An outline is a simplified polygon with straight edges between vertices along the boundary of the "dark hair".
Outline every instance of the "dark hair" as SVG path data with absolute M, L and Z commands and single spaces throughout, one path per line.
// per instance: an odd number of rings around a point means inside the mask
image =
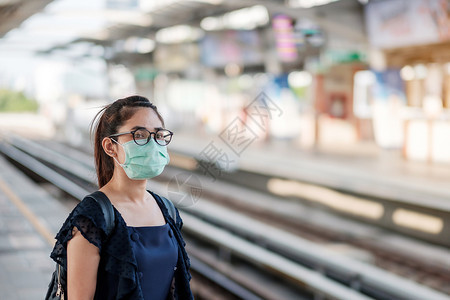
M 102 108 L 96 115 L 92 121 L 90 128 L 91 136 L 94 135 L 94 156 L 97 175 L 99 188 L 103 187 L 108 182 L 111 180 L 114 170 L 114 160 L 104 152 L 102 145 L 102 141 L 104 138 L 116 133 L 118 129 L 125 122 L 131 118 L 139 108 L 145 107 L 153 109 L 164 126 L 164 120 L 158 111 L 156 106 L 144 97 L 135 95 L 120 99 Z

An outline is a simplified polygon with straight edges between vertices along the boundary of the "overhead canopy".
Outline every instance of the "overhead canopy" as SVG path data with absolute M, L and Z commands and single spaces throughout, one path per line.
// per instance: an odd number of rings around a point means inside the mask
M 82 43 L 90 43 L 94 45 L 111 46 L 117 41 L 133 37 L 154 38 L 155 33 L 160 29 L 182 24 L 186 24 L 198 27 L 202 19 L 212 16 L 217 16 L 246 7 L 261 5 L 265 6 L 270 15 L 279 14 L 286 14 L 294 19 L 309 19 L 320 25 L 331 36 L 336 36 L 342 44 L 342 37 L 346 37 L 352 44 L 359 43 L 363 44 L 367 41 L 363 27 L 362 12 L 362 5 L 356 0 L 335 1 L 330 4 L 306 9 L 297 7 L 290 7 L 278 0 L 167 0 L 163 1 L 148 1 L 148 6 L 136 11 L 139 15 L 122 19 L 117 22 L 111 22 L 109 26 L 80 36 L 68 43 L 65 42 L 38 52 L 42 54 L 51 53 L 56 50 L 62 50 L 70 48 L 73 44 Z M 351 19 L 347 21 L 341 19 Z
M 0 0 L 0 38 L 4 36 L 8 32 L 13 29 L 20 26 L 22 22 L 34 14 L 40 11 L 48 4 L 54 0 Z

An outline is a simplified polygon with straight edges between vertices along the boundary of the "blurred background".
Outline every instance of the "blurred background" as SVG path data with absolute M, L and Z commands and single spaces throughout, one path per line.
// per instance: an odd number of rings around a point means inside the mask
M 403 299 L 448 299 L 450 292 L 450 192 L 447 187 L 450 179 L 450 0 L 65 0 L 0 0 L 0 138 L 2 154 L 13 167 L 2 166 L 5 183 L 20 197 L 19 177 L 9 175 L 18 168 L 56 199 L 82 199 L 84 191 L 96 190 L 89 126 L 97 111 L 114 100 L 136 94 L 145 96 L 157 105 L 174 137 L 169 147 L 172 163 L 149 187 L 171 197 L 185 219 L 188 251 L 193 258 L 194 290 L 197 299 Z M 23 228 L 18 225 L 3 232 L 2 249 L 38 248 L 43 254 L 35 274 L 48 273 L 48 246 L 16 239 Z M 218 229 L 238 235 L 250 245 L 237 249 L 229 245 L 241 245 L 231 237 L 218 241 Z M 62 221 L 36 211 L 37 216 L 54 234 Z M 0 222 L 7 223 L 11 208 L 5 199 L 0 209 Z M 28 163 L 19 150 L 60 174 L 47 173 L 41 165 Z M 64 188 L 57 177 L 64 176 L 85 189 Z M 7 299 L 34 299 L 37 288 Z M 272 252 L 255 258 L 254 245 Z M 235 215 L 238 211 L 262 223 L 254 224 Z M 8 259 L 0 253 L 0 263 L 8 270 Z M 208 226 L 215 226 L 208 237 L 202 235 Z M 71 208 L 76 202 L 63 201 L 64 208 Z M 263 231 L 242 232 L 243 228 Z
M 69 136 L 70 143 L 81 144 L 89 123 L 96 111 L 94 108 L 130 94 L 142 94 L 153 100 L 165 114 L 170 128 L 218 134 L 236 117 L 246 112 L 242 109 L 263 92 L 281 108 L 284 117 L 271 121 L 263 141 L 288 141 L 300 150 L 349 151 L 377 155 L 380 149 L 397 150 L 404 159 L 442 164 L 450 162 L 450 148 L 448 133 L 450 68 L 447 47 L 449 38 L 446 1 L 304 1 L 300 0 L 284 1 L 188 1 L 98 0 L 86 2 L 65 0 L 57 1 L 11 1 L 1 1 L 0 80 L 2 113 L 32 111 L 36 118 L 46 120 L 52 129 L 44 130 L 43 134 Z M 21 124 L 11 124 L 8 119 L 7 123 L 17 131 Z

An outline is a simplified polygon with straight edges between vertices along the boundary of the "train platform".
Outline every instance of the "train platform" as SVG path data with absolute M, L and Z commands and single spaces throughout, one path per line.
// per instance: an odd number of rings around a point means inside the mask
M 218 135 L 208 135 L 198 131 L 178 130 L 169 147 L 173 154 L 173 165 L 179 167 L 189 166 L 183 159 L 179 160 L 177 154 L 188 159 L 194 157 L 196 162 L 190 162 L 192 169 L 210 176 L 213 181 L 220 177 L 224 180 L 238 184 L 242 184 L 265 193 L 297 200 L 308 205 L 367 222 L 445 247 L 450 247 L 448 237 L 450 233 L 450 190 L 447 185 L 450 180 L 450 166 L 443 164 L 429 164 L 404 160 L 398 151 L 383 151 L 374 146 L 370 151 L 364 151 L 356 145 L 343 151 L 342 146 L 338 155 L 334 149 L 319 148 L 314 151 L 305 151 L 289 141 L 260 142 L 256 138 L 252 143 L 244 138 L 239 139 L 238 134 L 223 132 Z M 200 191 L 205 182 L 199 182 Z M 243 148 L 239 144 L 248 143 Z
M 18 299 L 29 300 L 40 300 L 44 298 L 55 265 L 49 256 L 54 243 L 54 237 L 68 214 L 69 208 L 64 206 L 43 189 L 18 170 L 0 155 L 0 291 L 1 299 L 14 300 Z
M 228 160 L 232 161 L 230 169 L 234 168 L 260 174 L 312 183 L 343 190 L 389 198 L 397 197 L 406 201 L 421 202 L 427 202 L 431 205 L 450 210 L 450 190 L 448 186 L 450 179 L 450 164 L 443 164 L 409 161 L 404 159 L 399 151 L 379 149 L 376 145 L 357 145 L 346 147 L 319 147 L 313 150 L 303 150 L 293 142 L 283 141 L 261 142 L 257 139 L 239 152 L 235 151 L 234 146 L 219 134 L 207 134 L 201 131 L 193 131 L 177 130 L 169 147 L 170 150 L 203 160 L 210 158 L 215 154 L 217 161 L 226 156 Z

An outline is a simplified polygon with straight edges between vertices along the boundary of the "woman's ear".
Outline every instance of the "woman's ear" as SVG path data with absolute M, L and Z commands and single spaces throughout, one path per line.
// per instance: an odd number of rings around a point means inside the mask
M 109 137 L 105 137 L 102 141 L 102 147 L 106 154 L 111 157 L 115 157 L 117 155 L 116 152 L 114 142 Z

